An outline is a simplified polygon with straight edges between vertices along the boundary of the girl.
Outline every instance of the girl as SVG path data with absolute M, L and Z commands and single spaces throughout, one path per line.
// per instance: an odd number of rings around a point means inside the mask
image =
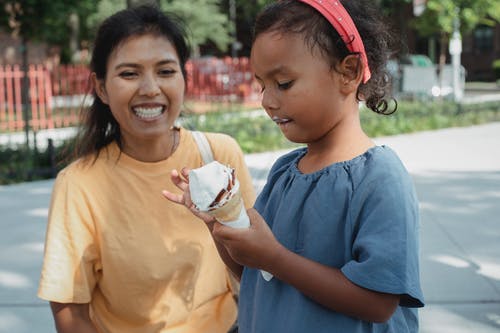
M 106 19 L 98 31 L 93 50 L 91 63 L 94 104 L 84 112 L 81 135 L 77 145 L 77 159 L 58 175 L 54 188 L 50 210 L 44 261 L 38 296 L 50 302 L 58 332 L 157 333 L 190 333 L 205 332 L 226 333 L 235 321 L 237 309 L 230 286 L 229 276 L 206 227 L 199 224 L 194 216 L 181 207 L 165 203 L 160 192 L 170 169 L 186 165 L 193 169 L 202 165 L 202 158 L 190 131 L 173 126 L 181 111 L 186 84 L 185 64 L 190 54 L 182 26 L 155 7 L 145 6 L 121 11 Z M 238 170 L 245 206 L 252 207 L 254 199 L 253 187 L 240 149 L 234 140 L 223 134 L 206 133 L 215 157 Z
M 411 179 L 398 157 L 389 147 L 375 145 L 364 132 L 360 124 L 358 104 L 361 100 L 376 113 L 391 113 L 385 93 L 389 88 L 385 67 L 389 54 L 389 33 L 370 1 L 352 0 L 287 0 L 270 5 L 257 17 L 251 60 L 255 75 L 262 88 L 262 104 L 270 118 L 277 124 L 288 139 L 306 145 L 281 157 L 270 170 L 267 183 L 249 214 L 252 226 L 247 230 L 232 229 L 219 224 L 213 225 L 212 235 L 225 252 L 223 256 L 235 274 L 241 275 L 238 322 L 241 333 L 256 332 L 390 332 L 401 333 L 418 331 L 417 307 L 424 306 L 419 280 L 418 237 L 418 203 Z M 191 203 L 186 182 L 174 173 L 172 179 L 184 192 L 184 196 L 167 196 L 172 200 L 190 207 Z M 259 270 L 264 270 L 275 276 L 269 281 L 264 280 Z M 210 224 L 208 216 L 197 214 Z

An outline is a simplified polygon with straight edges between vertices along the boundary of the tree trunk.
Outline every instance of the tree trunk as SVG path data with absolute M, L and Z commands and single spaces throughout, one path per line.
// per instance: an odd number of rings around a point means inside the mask
M 442 32 L 440 36 L 440 51 L 438 67 L 438 80 L 439 86 L 442 91 L 443 87 L 443 70 L 446 62 L 447 50 L 448 42 L 449 38 L 447 34 L 448 33 Z M 440 98 L 442 98 L 442 95 L 440 95 Z
M 76 59 L 75 56 L 77 56 L 80 48 L 79 46 L 80 24 L 80 22 L 79 17 L 77 13 L 71 13 L 69 16 L 68 20 L 68 24 L 70 29 L 70 35 L 69 46 L 71 59 L 72 61 L 76 60 L 80 61 L 80 59 Z
M 24 35 L 21 40 L 21 46 L 22 68 L 23 74 L 22 83 L 22 88 L 21 95 L 23 116 L 25 133 L 26 145 L 28 152 L 30 147 L 29 141 L 29 137 L 30 127 L 29 123 L 30 119 L 30 103 L 29 84 L 29 80 L 28 73 L 29 75 L 28 54 L 28 40 Z

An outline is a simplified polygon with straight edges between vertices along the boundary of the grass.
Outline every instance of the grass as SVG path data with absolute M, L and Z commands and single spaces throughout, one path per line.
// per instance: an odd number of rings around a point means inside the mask
M 496 121 L 500 121 L 500 103 L 494 102 L 469 105 L 460 105 L 450 102 L 436 102 L 432 103 L 412 102 L 399 103 L 398 109 L 394 114 L 386 116 L 379 115 L 365 108 L 361 109 L 361 120 L 363 128 L 370 137 L 375 137 L 452 127 L 467 126 Z M 222 111 L 203 114 L 190 114 L 182 118 L 182 125 L 188 128 L 206 131 L 222 132 L 230 135 L 236 139 L 245 153 L 253 153 L 288 148 L 298 146 L 290 142 L 285 138 L 277 126 L 267 117 L 263 111 L 245 112 L 241 110 Z
M 366 109 L 361 109 L 361 120 L 363 128 L 369 136 L 376 137 L 443 128 L 475 125 L 489 122 L 500 121 L 500 102 L 494 102 L 464 105 L 459 105 L 449 102 L 405 102 L 400 104 L 396 113 L 388 116 L 382 116 Z M 296 147 L 298 145 L 290 142 L 285 138 L 279 129 L 267 116 L 265 112 L 250 105 L 243 105 L 218 103 L 210 106 L 210 112 L 204 113 L 197 112 L 185 113 L 180 120 L 182 125 L 186 128 L 212 132 L 222 132 L 234 137 L 246 154 Z M 0 146 L 0 184 L 4 184 L 51 177 L 54 173 L 53 166 L 57 163 L 53 156 L 59 156 L 65 147 L 56 147 L 54 154 L 48 150 L 37 152 L 30 152 L 21 146 L 14 148 Z M 69 145 L 73 142 L 69 140 L 64 145 Z M 65 164 L 57 164 L 60 169 Z

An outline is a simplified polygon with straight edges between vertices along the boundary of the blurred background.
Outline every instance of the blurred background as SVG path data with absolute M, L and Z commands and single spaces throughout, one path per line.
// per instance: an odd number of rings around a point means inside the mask
M 189 78 L 183 125 L 204 130 L 230 131 L 247 153 L 291 146 L 274 127 L 261 117 L 259 88 L 253 78 L 248 58 L 251 45 L 252 23 L 259 10 L 271 0 L 158 0 L 154 1 L 126 0 L 22 0 L 2 0 L 0 10 L 0 184 L 51 177 L 64 165 L 57 166 L 58 151 L 70 144 L 80 108 L 90 102 L 87 67 L 92 47 L 91 43 L 97 27 L 104 18 L 121 9 L 143 3 L 153 3 L 182 17 L 188 25 L 193 55 L 187 66 Z M 389 61 L 388 70 L 393 80 L 393 92 L 400 104 L 401 115 L 382 122 L 367 113 L 364 122 L 365 130 L 373 136 L 491 121 L 498 119 L 498 98 L 500 79 L 500 0 L 376 0 L 399 37 L 399 52 Z M 231 119 L 231 127 L 220 123 L 219 117 L 228 118 L 228 112 L 239 114 Z M 252 126 L 238 126 L 248 123 L 248 117 L 253 117 Z
M 421 333 L 500 333 L 500 219 L 500 154 L 498 148 L 500 141 L 500 0 L 374 0 L 387 16 L 398 37 L 399 51 L 388 63 L 393 93 L 398 102 L 398 111 L 390 116 L 380 116 L 362 107 L 361 118 L 363 129 L 380 144 L 388 144 L 399 154 L 414 179 L 421 204 L 422 278 L 426 306 L 421 312 Z M 65 164 L 61 159 L 61 152 L 71 150 L 81 108 L 90 103 L 88 62 L 96 27 L 104 18 L 121 9 L 150 1 L 124 0 L 0 0 L 0 227 L 3 231 L 0 235 L 0 333 L 46 333 L 55 331 L 48 305 L 36 297 L 50 195 L 54 177 Z M 248 57 L 251 45 L 252 23 L 258 11 L 271 0 L 156 0 L 156 4 L 183 17 L 189 28 L 193 54 L 187 65 L 188 79 L 187 98 L 180 121 L 184 127 L 205 131 L 224 132 L 234 137 L 242 147 L 257 190 L 264 185 L 269 168 L 277 157 L 295 145 L 287 141 L 260 106 L 260 89 L 254 80 Z

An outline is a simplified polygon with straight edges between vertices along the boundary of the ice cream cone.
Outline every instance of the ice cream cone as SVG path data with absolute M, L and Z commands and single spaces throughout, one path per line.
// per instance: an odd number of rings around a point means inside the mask
M 241 197 L 241 193 L 242 192 L 238 191 L 232 195 L 232 196 L 224 205 L 208 212 L 218 220 L 224 222 L 229 222 L 237 220 L 240 214 L 240 212 L 243 207 L 243 203 Z
M 244 228 L 249 227 L 250 223 L 242 200 L 241 193 L 237 187 L 234 189 L 236 190 L 228 200 L 221 206 L 209 211 L 208 213 L 216 218 L 219 222 L 232 227 L 240 228 Z
M 190 182 L 189 184 L 192 202 L 200 210 L 206 212 L 212 216 L 220 223 L 233 228 L 250 228 L 250 221 L 243 202 L 238 180 L 234 177 L 234 170 L 215 161 L 204 166 L 190 171 L 189 178 Z M 273 275 L 265 271 L 261 270 L 262 277 L 267 281 L 271 280 Z

